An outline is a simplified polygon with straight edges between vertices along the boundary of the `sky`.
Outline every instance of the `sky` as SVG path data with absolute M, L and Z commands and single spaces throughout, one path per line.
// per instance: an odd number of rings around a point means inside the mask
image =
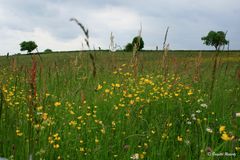
M 145 43 L 144 49 L 154 49 L 157 47 L 162 48 L 165 32 L 169 25 L 169 29 L 167 41 L 172 49 L 180 50 L 185 49 L 197 50 L 214 49 L 213 47 L 205 46 L 201 40 L 201 37 L 205 36 L 210 30 L 227 32 L 227 38 L 230 42 L 230 49 L 240 49 L 240 0 L 157 0 L 0 0 L 0 54 L 2 55 L 26 52 L 20 52 L 20 43 L 23 41 L 35 41 L 38 46 L 38 51 L 43 51 L 48 48 L 54 51 L 66 51 L 87 49 L 84 40 L 84 35 L 79 26 L 75 23 L 70 21 L 70 18 L 77 18 L 89 31 L 89 40 L 91 49 L 97 48 L 108 49 L 110 44 L 110 36 L 112 31 L 114 38 L 114 43 L 123 48 L 127 43 L 132 41 L 133 37 L 138 35 L 141 23 L 142 27 L 142 37 Z

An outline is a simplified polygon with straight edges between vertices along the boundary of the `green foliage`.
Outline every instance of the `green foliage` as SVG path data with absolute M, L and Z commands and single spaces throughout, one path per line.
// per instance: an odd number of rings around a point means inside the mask
M 128 52 L 131 52 L 133 50 L 133 46 L 132 43 L 129 43 L 126 45 L 124 50 Z
M 216 50 L 219 50 L 221 46 L 225 45 L 229 43 L 226 39 L 226 35 L 223 31 L 219 31 L 215 32 L 216 31 L 210 31 L 207 36 L 201 38 L 201 40 L 205 41 L 203 43 L 209 46 L 214 46 Z
M 188 159 L 215 159 L 210 157 L 211 151 L 218 153 L 236 153 L 236 157 L 229 157 L 229 159 L 238 158 L 240 144 L 239 140 L 240 117 L 235 116 L 235 112 L 239 112 L 240 84 L 236 76 L 236 70 L 239 65 L 240 59 L 240 52 L 222 52 L 221 61 L 216 71 L 216 82 L 212 101 L 208 100 L 210 80 L 212 72 L 209 68 L 212 64 L 212 57 L 215 52 L 202 52 L 201 57 L 201 62 L 198 69 L 196 65 L 196 53 L 190 52 L 169 52 L 167 61 L 168 67 L 166 81 L 160 69 L 159 59 L 161 55 L 151 52 L 147 54 L 141 54 L 139 67 L 144 66 L 143 70 L 139 68 L 137 79 L 133 74 L 133 67 L 129 61 L 133 53 L 117 54 L 112 54 L 110 61 L 108 52 L 96 51 L 97 63 L 97 79 L 90 74 L 89 55 L 92 51 L 84 53 L 75 52 L 55 53 L 42 55 L 42 62 L 36 55 L 37 65 L 36 72 L 30 70 L 32 63 L 32 56 L 27 55 L 10 57 L 15 64 L 9 65 L 9 61 L 4 57 L 0 57 L 1 68 L 0 73 L 0 109 L 2 104 L 2 109 L 0 121 L 0 157 L 5 157 L 9 159 L 30 159 L 29 155 L 33 155 L 32 159 L 85 159 L 95 160 L 114 159 Z M 36 84 L 36 97 L 32 96 L 31 87 Z M 30 135 L 32 139 L 32 154 L 29 153 Z M 31 83 L 31 77 L 36 75 L 35 83 Z M 225 128 L 223 132 L 219 131 L 220 127 Z M 224 139 L 229 138 L 228 142 L 222 139 L 225 134 Z M 229 64 L 227 70 L 223 69 Z M 195 80 L 195 76 L 200 77 Z
M 34 41 L 24 41 L 21 43 L 20 44 L 21 49 L 19 50 L 24 51 L 26 50 L 29 54 L 30 53 L 35 49 L 38 47 Z
M 132 43 L 129 43 L 126 45 L 124 50 L 128 52 L 133 51 L 133 50 L 135 46 L 138 51 L 140 51 L 143 47 L 144 49 L 144 42 L 142 38 L 143 37 L 137 36 L 133 38 Z
M 143 47 L 144 49 L 144 42 L 142 38 L 143 37 L 137 36 L 133 38 L 132 43 L 133 48 L 136 44 L 136 47 L 138 51 L 142 50 Z
M 46 49 L 45 48 L 44 53 L 51 53 L 54 52 L 50 49 Z

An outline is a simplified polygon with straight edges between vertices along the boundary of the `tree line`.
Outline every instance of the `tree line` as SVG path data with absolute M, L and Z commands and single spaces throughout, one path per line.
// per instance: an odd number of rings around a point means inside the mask
M 226 45 L 230 43 L 228 42 L 230 41 L 226 40 L 226 33 L 225 33 L 222 31 L 210 31 L 207 35 L 201 38 L 201 39 L 205 45 L 209 46 L 213 46 L 217 51 L 221 49 L 221 47 L 225 46 Z M 133 51 L 134 47 L 139 51 L 143 49 L 144 47 L 144 42 L 142 37 L 137 36 L 133 38 L 132 42 L 127 44 L 124 49 L 124 51 L 131 52 L 129 51 Z M 38 46 L 37 45 L 34 41 L 24 41 L 20 43 L 20 50 L 23 51 L 27 51 L 27 54 L 31 54 L 32 52 L 32 51 L 36 50 Z M 47 53 L 51 53 L 52 51 L 51 49 L 47 49 L 43 52 Z

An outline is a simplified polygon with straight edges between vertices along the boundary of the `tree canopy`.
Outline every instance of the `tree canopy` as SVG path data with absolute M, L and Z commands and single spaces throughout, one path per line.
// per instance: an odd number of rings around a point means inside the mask
M 133 50 L 133 46 L 132 43 L 128 43 L 125 47 L 125 51 L 129 52 Z
M 35 49 L 38 47 L 36 43 L 33 41 L 24 41 L 21 43 L 20 44 L 21 49 L 19 50 L 24 51 L 28 51 L 26 52 L 30 53 Z
M 222 32 L 224 31 L 220 31 L 214 32 L 216 31 L 210 31 L 207 36 L 201 38 L 202 41 L 203 39 L 203 43 L 209 46 L 211 46 L 215 47 L 216 50 L 220 50 L 221 46 L 223 46 L 229 43 L 230 42 L 226 40 L 226 33 Z
M 138 51 L 142 50 L 143 47 L 144 49 L 144 42 L 142 38 L 143 37 L 137 36 L 135 37 L 134 37 L 132 41 L 132 46 L 134 47 L 135 45 Z
M 144 48 L 144 42 L 142 38 L 143 37 L 137 36 L 133 38 L 132 43 L 129 43 L 126 45 L 124 50 L 130 52 L 128 51 L 133 51 L 133 50 L 136 46 L 136 50 L 139 51 L 143 48 Z
M 51 53 L 54 52 L 50 49 L 46 49 L 45 48 L 44 53 Z

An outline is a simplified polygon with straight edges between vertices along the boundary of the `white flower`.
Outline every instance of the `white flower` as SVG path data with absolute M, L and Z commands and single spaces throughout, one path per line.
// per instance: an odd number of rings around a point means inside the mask
M 236 113 L 236 117 L 240 117 L 240 112 L 238 113 Z
M 130 158 L 134 160 L 135 160 L 139 159 L 139 155 L 140 154 L 137 153 L 133 154 Z
M 189 125 L 191 125 L 191 122 L 189 121 L 185 122 Z
M 206 131 L 210 133 L 213 133 L 213 130 L 212 129 L 208 127 L 207 129 L 206 127 Z
M 192 114 L 191 116 L 193 120 L 196 120 L 195 114 Z
M 190 141 L 189 140 L 185 140 L 186 145 L 190 145 Z
M 203 102 L 203 99 L 198 99 L 197 101 L 198 103 Z
M 42 112 L 37 112 L 37 115 L 42 115 Z M 0 160 L 1 160 L 1 159 L 0 158 Z
M 206 103 L 205 105 L 204 103 L 200 105 L 201 107 L 206 108 L 208 107 Z
M 201 113 L 201 110 L 197 110 L 196 113 Z

